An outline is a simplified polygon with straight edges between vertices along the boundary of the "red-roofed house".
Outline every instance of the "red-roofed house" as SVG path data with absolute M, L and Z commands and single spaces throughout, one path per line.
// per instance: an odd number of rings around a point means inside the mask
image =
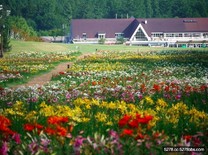
M 140 19 L 130 18 L 128 19 L 73 19 L 71 25 L 71 29 L 70 38 L 71 42 L 76 43 L 98 43 L 100 39 L 105 39 L 105 43 L 110 44 L 114 44 L 118 42 L 118 38 L 124 38 L 126 44 L 146 45 L 153 46 L 151 45 L 170 46 L 182 46 L 182 45 L 199 47 L 202 46 L 208 46 L 208 18 L 160 18 Z

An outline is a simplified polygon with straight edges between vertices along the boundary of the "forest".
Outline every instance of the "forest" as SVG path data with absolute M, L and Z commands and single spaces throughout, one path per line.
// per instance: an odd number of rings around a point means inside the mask
M 11 16 L 19 17 L 24 18 L 28 26 L 32 29 L 37 32 L 42 32 L 52 30 L 62 30 L 70 27 L 70 19 L 95 18 L 128 18 L 132 17 L 139 18 L 163 18 L 198 17 L 208 17 L 208 0 L 144 0 L 85 0 L 23 0 L 0 0 L 0 4 L 11 11 Z

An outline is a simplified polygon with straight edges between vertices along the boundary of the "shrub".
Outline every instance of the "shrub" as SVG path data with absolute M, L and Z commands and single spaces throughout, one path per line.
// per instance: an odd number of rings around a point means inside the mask
M 105 44 L 106 39 L 102 38 L 99 38 L 101 39 L 97 42 L 100 44 Z

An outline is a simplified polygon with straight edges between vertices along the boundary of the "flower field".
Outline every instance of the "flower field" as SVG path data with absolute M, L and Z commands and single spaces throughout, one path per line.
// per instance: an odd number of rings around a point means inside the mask
M 75 53 L 77 52 L 21 52 L 17 54 L 11 54 L 7 55 L 2 59 L 0 59 L 0 65 L 1 63 L 0 70 L 0 86 L 5 86 L 9 83 L 16 82 L 23 82 L 33 75 L 43 72 L 44 72 L 54 67 L 54 65 L 61 61 L 69 61 L 74 59 L 76 54 Z
M 14 90 L 1 86 L 0 91 L 0 154 L 58 154 L 87 154 L 110 154 L 121 155 L 129 154 L 133 155 L 142 154 L 166 154 L 162 147 L 197 147 L 198 150 L 187 152 L 189 154 L 207 154 L 208 138 L 208 51 L 203 50 L 193 51 L 167 51 L 147 52 L 115 51 L 117 52 L 103 51 L 92 54 L 84 59 L 76 60 L 71 68 L 56 75 L 54 75 L 52 81 L 44 86 L 21 87 Z M 0 60 L 4 64 L 2 70 L 8 70 L 16 72 L 24 71 L 24 66 L 30 65 L 28 61 L 21 61 L 21 55 L 17 58 L 13 56 Z M 49 61 L 56 61 L 66 56 L 59 54 L 52 56 L 39 57 L 40 61 L 35 61 L 37 65 L 30 68 L 29 74 L 32 74 L 32 70 L 39 70 L 39 67 L 48 69 L 50 65 Z M 8 65 L 15 60 L 21 67 L 17 70 L 18 64 L 14 70 Z M 30 60 L 35 59 L 39 56 L 36 54 L 28 56 Z

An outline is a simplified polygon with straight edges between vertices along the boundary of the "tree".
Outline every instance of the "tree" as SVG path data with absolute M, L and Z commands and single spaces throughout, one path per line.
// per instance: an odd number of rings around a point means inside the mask
M 126 18 L 127 14 L 130 18 L 132 16 L 136 18 L 156 18 L 163 17 L 167 18 L 178 17 L 208 17 L 208 0 L 172 0 L 127 0 L 86 0 L 46 0 L 1 0 L 0 5 L 2 4 L 6 6 L 11 9 L 11 15 L 16 16 L 22 17 L 26 20 L 28 25 L 37 31 L 48 31 L 54 29 L 62 29 L 62 25 L 65 24 L 69 25 L 70 19 L 85 18 L 115 18 L 117 15 L 117 18 Z
M 98 18 L 97 19 L 101 18 L 105 18 L 107 16 L 107 12 L 108 8 L 106 1 L 107 3 L 107 0 L 102 0 L 104 1 L 98 0 L 94 0 L 94 10 L 93 8 L 94 14 L 94 18 Z
M 159 1 L 160 11 L 161 17 L 165 18 L 169 17 L 169 18 L 173 17 L 172 12 L 172 1 L 168 0 L 161 0 Z
M 195 7 L 196 5 L 196 11 L 199 12 L 200 17 L 208 17 L 208 2 L 205 0 L 196 1 L 199 3 L 196 3 Z
M 25 40 L 29 38 L 29 37 L 33 37 L 37 36 L 36 32 L 34 31 L 32 27 L 28 26 L 27 22 L 26 21 L 23 17 L 18 17 L 12 16 L 8 18 L 8 23 L 9 27 L 12 32 L 12 37 L 16 39 L 21 39 Z
M 72 7 L 70 2 L 68 1 L 70 0 L 61 0 L 63 1 L 56 6 L 58 6 L 57 13 L 61 15 L 62 17 L 63 15 L 63 19 L 64 18 L 66 22 L 70 21 L 72 17 Z
M 37 29 L 40 30 L 45 30 L 52 29 L 57 27 L 61 27 L 62 23 L 59 23 L 59 20 L 57 15 L 55 14 L 56 10 L 55 11 L 56 5 L 56 0 L 49 0 L 51 1 L 47 0 L 43 1 L 41 0 L 37 0 L 38 3 L 37 7 L 36 20 L 35 20 L 38 24 Z
M 114 0 L 109 0 L 111 1 L 107 2 L 108 8 L 108 17 L 111 18 L 116 18 L 116 15 L 118 19 L 119 18 L 121 17 L 121 14 L 123 14 L 122 9 L 123 5 L 122 7 L 122 1 Z
M 145 1 L 146 9 L 146 16 L 147 18 L 151 18 L 153 16 L 153 12 L 152 7 L 151 0 L 147 0 Z
M 9 30 L 8 21 L 8 17 L 10 13 L 10 9 L 9 11 L 8 8 L 5 3 L 3 3 L 4 5 L 1 4 L 0 11 L 0 35 L 1 33 L 0 38 L 1 41 L 0 46 L 0 57 L 3 57 L 3 52 L 8 51 L 9 51 L 11 47 L 10 44 Z
M 153 13 L 152 17 L 159 18 L 160 16 L 160 12 L 159 8 L 160 10 L 159 4 L 159 0 L 152 0 L 152 3 Z
M 190 4 L 189 6 L 188 0 L 176 0 L 173 2 L 172 9 L 172 13 L 173 17 L 191 17 Z
M 135 11 L 134 16 L 138 18 L 145 18 L 146 16 L 146 11 L 145 0 L 139 0 L 141 1 L 137 1 L 135 2 L 137 9 Z
M 6 19 L 5 24 L 5 26 L 3 30 L 3 51 L 6 52 L 11 50 L 10 39 L 10 27 L 8 23 L 8 19 Z

